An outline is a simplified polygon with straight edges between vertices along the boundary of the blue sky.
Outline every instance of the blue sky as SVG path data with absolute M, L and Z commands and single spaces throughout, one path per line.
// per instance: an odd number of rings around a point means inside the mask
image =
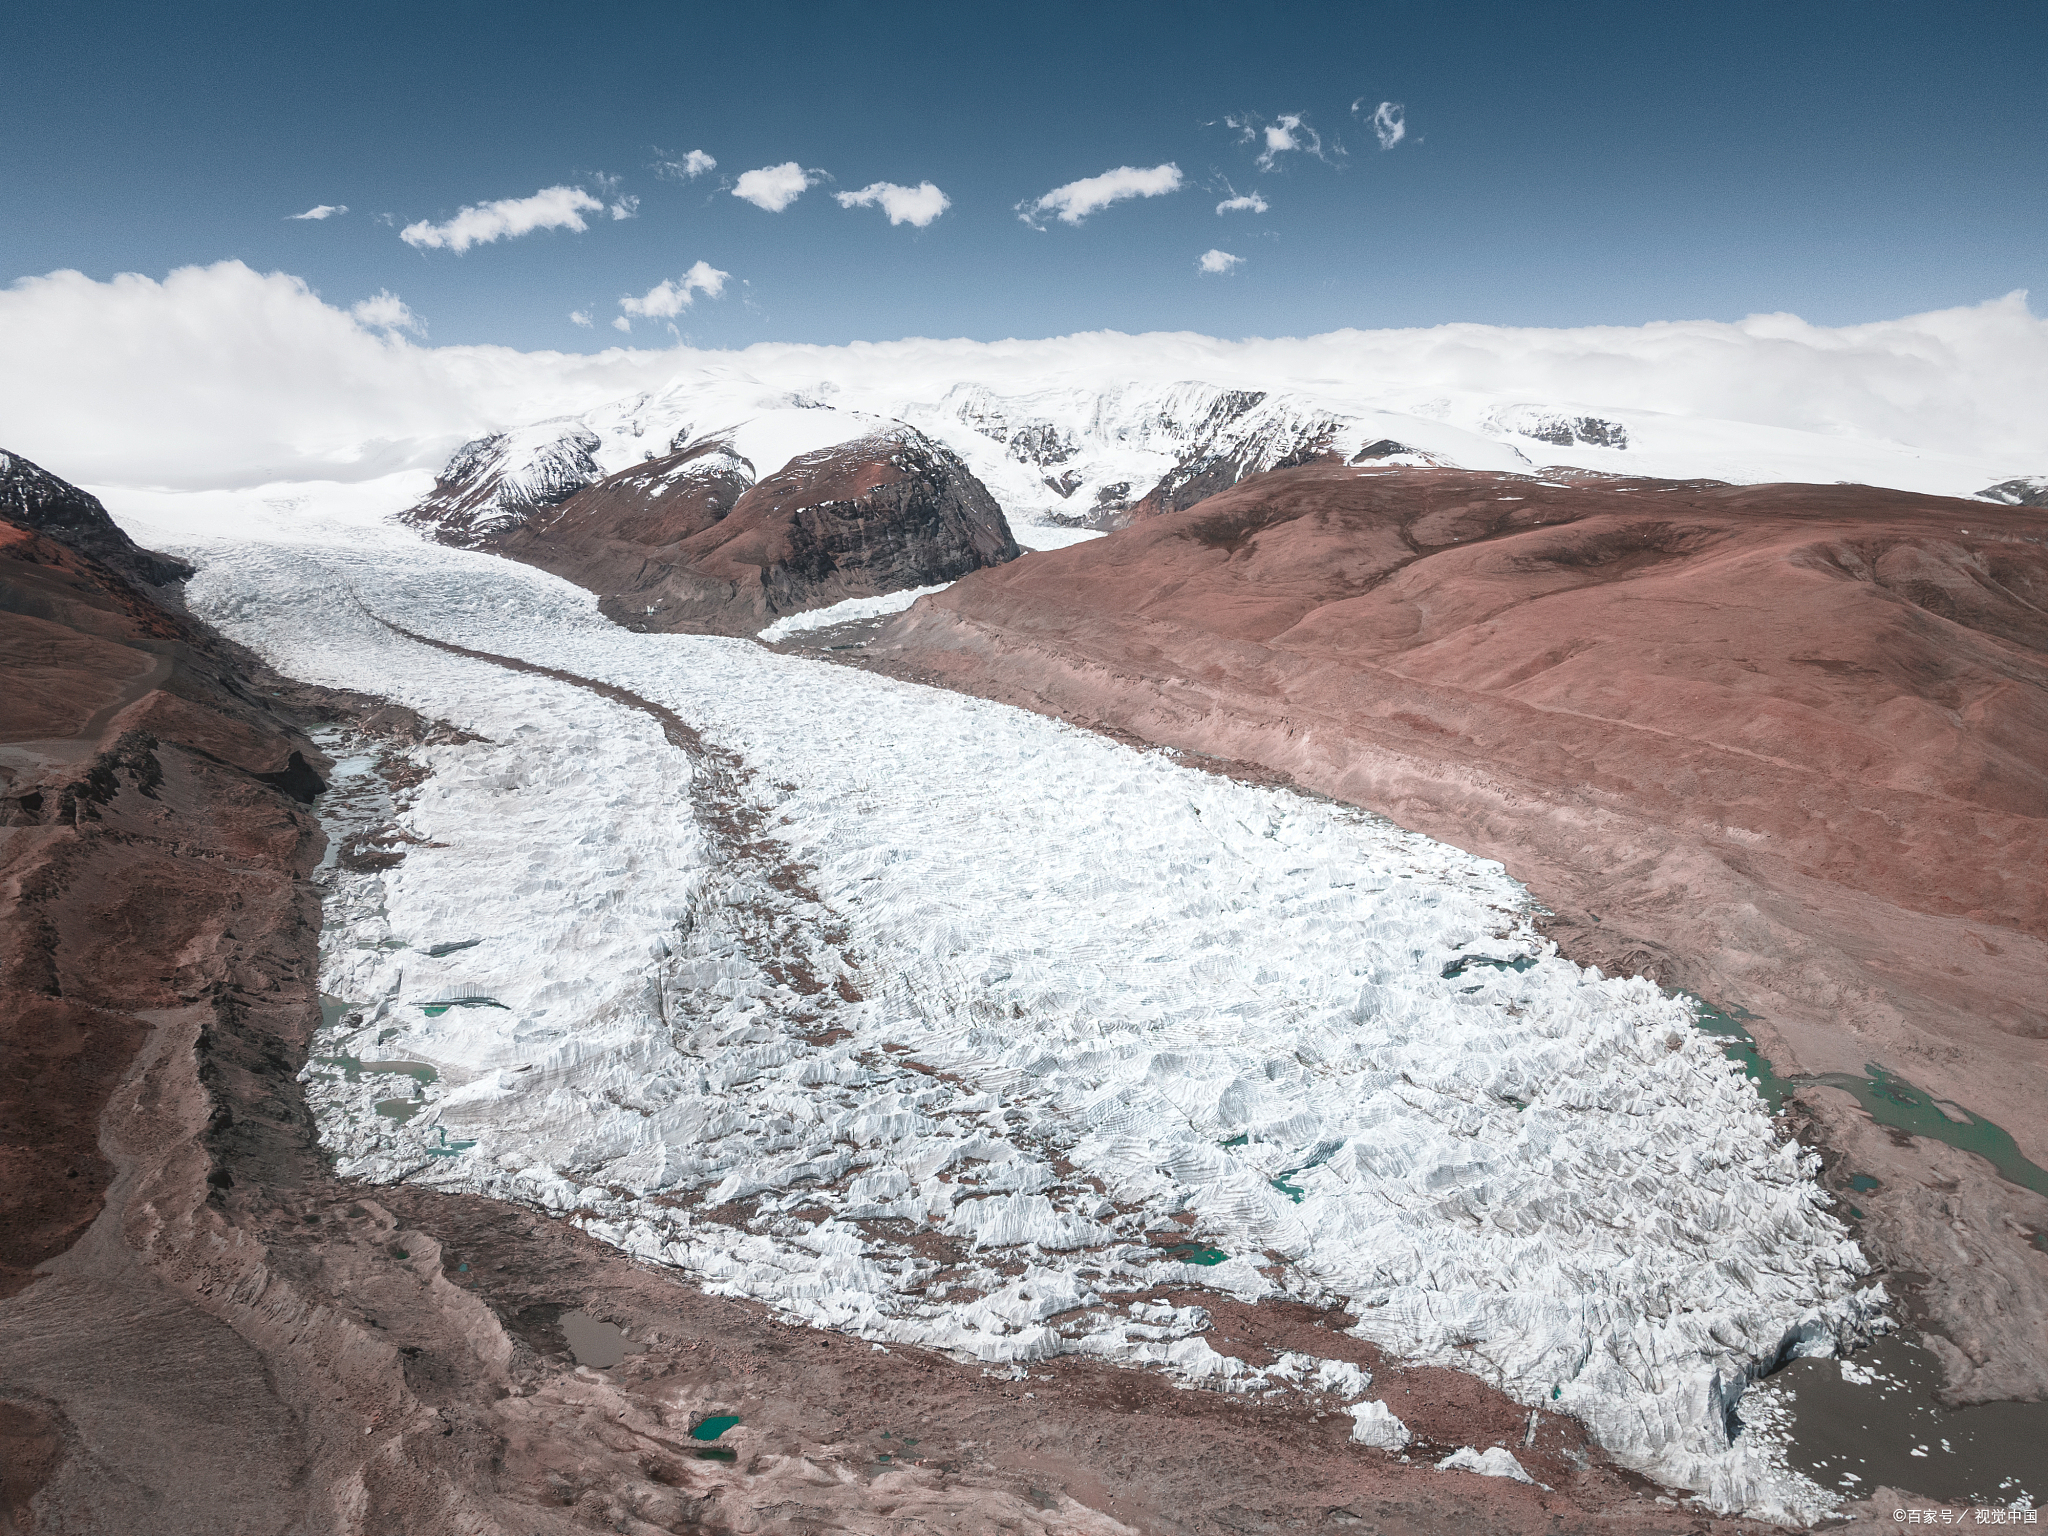
M 745 5 L 11 6 L 0 189 L 0 281 L 71 267 L 98 278 L 233 258 L 298 275 L 341 306 L 389 289 L 425 324 L 427 340 L 595 350 L 619 342 L 620 299 L 716 270 L 673 315 L 633 319 L 636 342 L 742 346 L 754 341 L 1039 336 L 1102 328 L 1265 336 L 1470 320 L 1525 325 L 1625 324 L 1787 310 L 1833 325 L 1973 302 L 2048 280 L 2048 146 L 2038 87 L 2048 68 L 2048 23 L 2040 4 L 1817 3 L 1785 5 Z M 550 188 L 581 189 L 586 229 L 545 228 L 455 250 L 406 242 L 400 231 Z M 1179 190 L 1102 206 L 1078 223 L 1020 220 L 1018 206 L 1115 167 L 1177 167 Z M 877 183 L 929 183 L 949 205 L 923 228 L 835 198 Z M 741 173 L 791 162 L 822 177 L 778 213 L 732 195 Z M 1381 102 L 1401 103 L 1406 134 L 1386 150 L 1368 118 Z M 717 168 L 684 182 L 653 169 L 697 149 Z M 1297 147 L 1260 164 L 1268 129 L 1292 116 Z M 1212 248 L 1243 258 L 1226 273 L 1198 269 Z M 323 203 L 350 210 L 320 221 L 288 217 Z M 1218 215 L 1232 192 L 1266 204 Z

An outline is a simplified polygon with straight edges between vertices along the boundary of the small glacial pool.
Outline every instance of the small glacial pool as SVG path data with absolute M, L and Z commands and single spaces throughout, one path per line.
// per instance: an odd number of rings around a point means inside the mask
M 609 1369 L 617 1365 L 626 1355 L 640 1352 L 645 1347 L 630 1342 L 622 1328 L 577 1309 L 564 1312 L 558 1320 L 558 1325 L 578 1365 L 598 1369 Z

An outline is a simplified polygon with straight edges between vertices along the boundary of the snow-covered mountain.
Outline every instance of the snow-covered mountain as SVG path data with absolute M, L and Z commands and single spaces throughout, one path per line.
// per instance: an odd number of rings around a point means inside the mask
M 724 462 L 741 461 L 756 480 L 772 474 L 795 458 L 893 429 L 912 428 L 951 450 L 993 494 L 1028 548 L 1064 542 L 1060 529 L 1113 527 L 1150 512 L 1179 510 L 1254 473 L 1322 459 L 1433 464 L 1529 472 L 1541 456 L 1539 445 L 1594 419 L 1529 410 L 1504 417 L 1494 436 L 1414 415 L 1343 409 L 1305 394 L 1236 389 L 1190 381 L 1158 387 L 1116 383 L 1003 396 L 984 384 L 959 383 L 936 399 L 871 398 L 849 403 L 829 381 L 805 392 L 769 389 L 750 379 L 684 377 L 657 393 L 636 395 L 576 416 L 558 417 L 482 437 L 464 445 L 408 519 L 459 543 L 504 533 L 610 474 L 686 449 L 717 447 Z M 1616 423 L 1600 422 L 1577 441 L 1605 433 L 1600 447 L 1619 454 L 1627 432 Z
M 2040 478 L 2022 477 L 1988 488 L 1982 462 L 1875 440 L 1644 410 L 1590 409 L 1569 401 L 1505 400 L 1479 393 L 1409 390 L 1383 380 L 1338 386 L 1325 379 L 1282 390 L 1200 379 L 1154 384 L 1091 368 L 1093 377 L 1019 390 L 922 368 L 883 383 L 865 369 L 798 385 L 723 366 L 684 371 L 666 384 L 585 411 L 523 424 L 470 441 L 453 458 L 412 518 L 459 542 L 508 530 L 609 474 L 685 449 L 717 446 L 759 480 L 796 457 L 907 425 L 956 454 L 996 499 L 1026 548 L 1057 547 L 1080 531 L 1112 528 L 1153 513 L 1184 509 L 1253 473 L 1314 461 L 1420 464 L 1526 474 L 1553 466 L 1680 478 L 1867 483 L 2008 501 L 2034 494 Z

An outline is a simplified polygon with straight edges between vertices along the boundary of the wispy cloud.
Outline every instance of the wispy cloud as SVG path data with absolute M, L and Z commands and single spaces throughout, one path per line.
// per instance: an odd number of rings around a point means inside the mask
M 1205 274 L 1228 274 L 1244 263 L 1245 258 L 1218 249 L 1212 248 L 1201 256 L 1197 262 L 1198 270 Z
M 718 163 L 714 157 L 699 149 L 692 149 L 678 159 L 661 158 L 663 152 L 657 148 L 655 152 L 657 157 L 652 167 L 657 175 L 664 178 L 684 182 L 690 181 L 715 169 Z
M 1253 114 L 1236 114 L 1225 116 L 1224 123 L 1238 132 L 1241 142 L 1259 142 L 1263 147 L 1255 163 L 1261 171 L 1273 171 L 1282 154 L 1301 152 L 1328 163 L 1332 156 L 1344 154 L 1341 146 L 1333 142 L 1327 149 L 1320 134 L 1308 121 L 1304 113 L 1283 113 L 1269 122 Z
M 1229 212 L 1244 211 L 1260 213 L 1268 212 L 1268 204 L 1258 192 L 1254 191 L 1239 195 L 1226 179 L 1224 188 L 1230 195 L 1216 205 L 1216 212 L 1219 216 Z
M 1035 200 L 1017 205 L 1020 219 L 1036 228 L 1042 228 L 1045 217 L 1056 216 L 1062 222 L 1078 224 L 1091 214 L 1121 201 L 1139 197 L 1155 197 L 1179 191 L 1184 181 L 1177 164 L 1167 163 L 1151 168 L 1120 167 L 1057 187 Z
M 678 279 L 665 280 L 639 296 L 624 296 L 618 301 L 622 314 L 613 320 L 614 329 L 630 331 L 630 316 L 652 319 L 671 319 L 693 304 L 696 294 L 701 292 L 712 298 L 719 297 L 730 275 L 700 259 Z
M 794 160 L 778 165 L 751 170 L 739 176 L 731 194 L 770 212 L 782 212 L 819 178 L 817 174 L 806 170 Z
M 590 314 L 586 311 L 571 311 L 568 317 L 571 322 L 582 328 L 591 328 L 593 323 Z
M 914 188 L 887 182 L 877 182 L 855 191 L 841 191 L 834 195 L 843 208 L 880 206 L 887 215 L 891 226 L 907 222 L 918 228 L 926 227 L 950 206 L 950 199 L 931 181 L 924 181 Z
M 609 206 L 609 211 L 614 221 L 630 219 L 637 215 L 640 199 L 637 195 L 626 195 L 612 202 Z
M 353 305 L 350 312 L 357 322 L 367 328 L 380 329 L 388 333 L 403 330 L 424 336 L 426 327 L 400 297 L 387 290 L 380 290 L 377 294 Z
M 290 220 L 305 220 L 322 221 L 335 216 L 346 215 L 350 209 L 345 205 L 323 205 L 315 206 L 300 214 L 288 216 Z
M 399 237 L 419 249 L 444 248 L 460 254 L 473 245 L 487 243 L 541 229 L 567 228 L 581 233 L 588 227 L 582 215 L 602 211 L 603 202 L 578 186 L 548 187 L 526 198 L 500 200 L 464 208 L 453 218 L 441 224 L 422 221 L 404 227 Z
M 1382 100 L 1368 117 L 1383 151 L 1392 149 L 1406 137 L 1405 108 L 1403 104 Z M 1365 108 L 1369 98 L 1361 98 L 1353 103 L 1353 113 L 1365 116 Z

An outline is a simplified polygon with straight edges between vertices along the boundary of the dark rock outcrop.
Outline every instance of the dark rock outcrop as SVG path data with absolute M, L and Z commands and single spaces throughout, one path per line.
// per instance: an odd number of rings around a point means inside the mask
M 1630 445 L 1626 425 L 1609 419 L 1529 406 L 1518 406 L 1495 411 L 1492 420 L 1497 428 L 1559 447 L 1579 445 L 1618 449 L 1625 449 Z
M 194 568 L 180 560 L 140 548 L 113 521 L 97 498 L 18 455 L 0 451 L 0 518 L 41 533 L 92 558 L 124 578 L 145 586 L 160 587 L 189 578 Z
M 845 600 L 945 582 L 1021 554 L 999 506 L 956 455 L 904 426 L 799 457 L 757 483 L 749 483 L 752 466 L 717 443 L 706 443 L 603 479 L 509 532 L 476 541 L 483 546 L 548 570 L 601 594 L 603 612 L 624 626 L 645 630 L 748 634 L 782 615 Z
M 2038 507 L 2048 506 L 2048 476 L 2024 476 L 2001 482 L 1976 492 L 1976 496 L 2007 505 L 2020 505 Z
M 1411 447 L 1394 439 L 1379 439 L 1362 447 L 1351 457 L 1350 462 L 1356 464 L 1415 452 Z

